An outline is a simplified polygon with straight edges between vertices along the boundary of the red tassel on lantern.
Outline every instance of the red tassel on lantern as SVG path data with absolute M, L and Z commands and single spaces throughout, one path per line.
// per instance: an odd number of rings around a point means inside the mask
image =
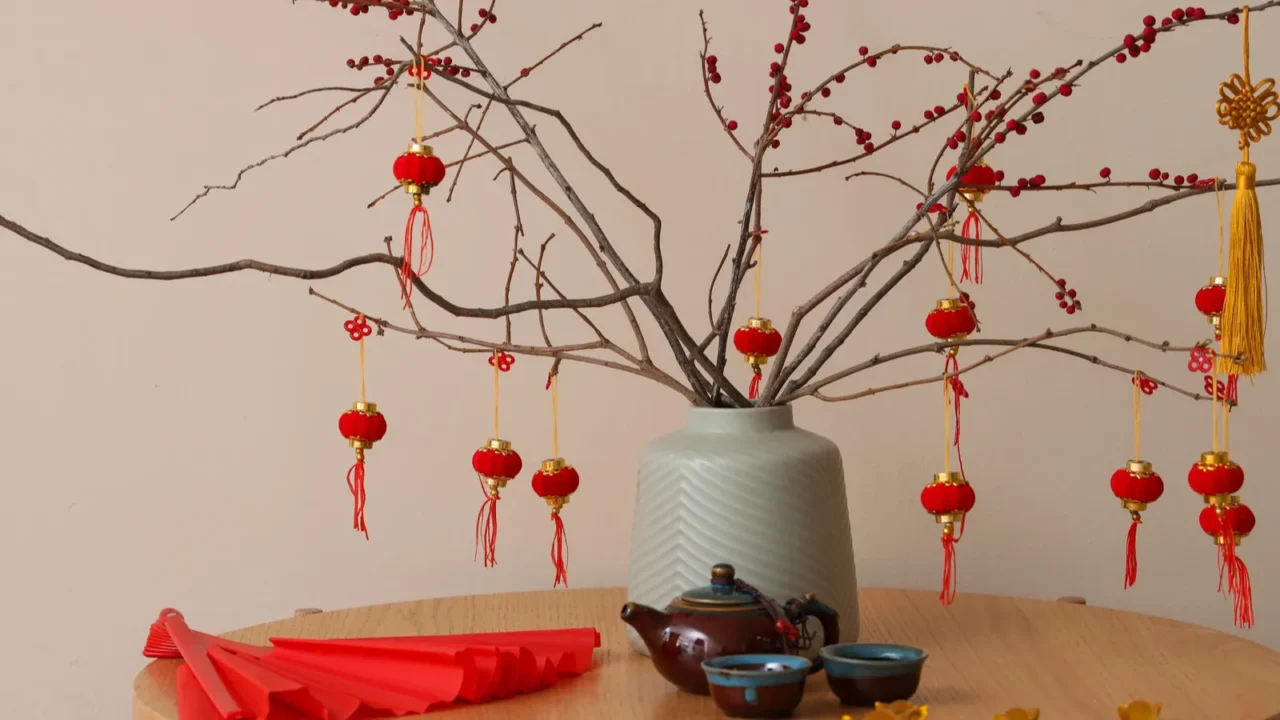
M 1256 526 L 1256 516 L 1247 506 L 1240 503 L 1238 496 L 1231 496 L 1225 504 L 1210 505 L 1202 510 L 1199 519 L 1202 530 L 1214 538 L 1219 550 L 1219 591 L 1221 592 L 1225 573 L 1227 590 L 1234 598 L 1234 625 L 1243 628 L 1252 628 L 1254 621 L 1251 584 L 1247 567 L 1238 554 L 1238 547 L 1242 538 L 1247 537 Z
M 954 599 L 958 582 L 955 545 L 962 537 L 966 515 L 974 506 L 976 498 L 973 489 L 958 472 L 945 472 L 936 474 L 934 480 L 921 491 L 921 502 L 924 509 L 935 517 L 936 522 L 943 525 L 942 542 L 944 553 L 944 562 L 940 600 L 945 605 L 951 604 Z M 960 526 L 958 533 L 955 526 L 958 522 Z
M 580 480 L 578 472 L 561 458 L 554 458 L 543 461 L 541 469 L 534 474 L 532 481 L 533 491 L 545 500 L 551 509 L 551 515 L 555 528 L 551 552 L 551 558 L 556 572 L 553 588 L 563 584 L 567 587 L 567 537 L 561 514 L 562 508 L 570 502 L 570 496 L 579 488 Z
M 961 227 L 961 237 L 977 240 L 981 238 L 981 220 L 973 205 L 981 202 L 990 191 L 989 186 L 997 185 L 1003 177 L 1002 173 L 991 168 L 982 160 L 978 160 L 963 176 L 958 187 L 958 193 L 965 199 L 969 212 Z M 983 284 L 982 246 L 965 244 L 961 251 L 961 273 L 960 282 L 971 282 L 975 284 Z M 959 168 L 953 166 L 946 175 L 947 180 L 952 179 Z
M 356 460 L 349 470 L 347 476 L 348 486 L 353 496 L 353 528 L 363 533 L 368 540 L 368 532 L 365 520 L 366 493 L 365 488 L 365 450 L 372 448 L 374 444 L 385 436 L 387 429 L 385 417 L 378 411 L 376 403 L 356 402 L 351 410 L 344 413 L 339 419 L 339 430 L 343 436 L 355 450 Z
M 780 351 L 783 337 L 772 325 L 771 321 L 764 318 L 752 317 L 747 320 L 746 324 L 738 329 L 734 335 L 734 345 L 754 371 L 749 388 L 749 399 L 756 399 L 759 394 L 762 373 L 761 368 Z
M 1214 327 L 1216 332 L 1220 325 L 1227 292 L 1225 277 L 1212 277 L 1207 285 L 1198 290 L 1195 296 L 1195 304 L 1198 311 L 1205 315 L 1207 319 Z
M 473 453 L 473 468 L 479 476 L 485 497 L 477 517 L 476 528 L 476 555 L 483 549 L 485 567 L 496 566 L 496 544 L 498 529 L 497 506 L 502 488 L 519 474 L 522 468 L 522 459 L 508 441 L 494 438 Z
M 1140 513 L 1161 497 L 1164 491 L 1164 485 L 1160 476 L 1154 472 L 1151 464 L 1141 460 L 1130 460 L 1126 467 L 1116 470 L 1111 477 L 1111 489 L 1114 495 L 1121 500 L 1121 506 L 1130 512 L 1131 523 L 1127 537 L 1124 588 L 1129 588 L 1136 583 L 1138 567 L 1136 553 L 1137 528 L 1142 522 Z
M 407 152 L 399 156 L 393 164 L 393 172 L 397 180 L 413 198 L 413 205 L 406 224 L 401 270 L 401 282 L 402 296 L 407 307 L 411 297 L 413 280 L 429 271 L 434 259 L 434 238 L 429 215 L 422 203 L 422 196 L 445 179 L 446 171 L 444 163 L 434 155 L 431 147 L 420 143 L 411 143 Z M 413 260 L 415 234 L 418 239 L 418 259 L 416 267 Z M 417 233 L 414 232 L 420 217 L 422 221 Z

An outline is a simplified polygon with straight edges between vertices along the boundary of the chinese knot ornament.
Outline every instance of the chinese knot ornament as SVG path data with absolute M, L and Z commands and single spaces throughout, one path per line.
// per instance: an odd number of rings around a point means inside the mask
M 387 431 L 387 420 L 378 410 L 376 404 L 366 400 L 364 341 L 373 332 L 364 315 L 359 315 L 343 325 L 351 339 L 359 343 L 361 398 L 351 409 L 340 416 L 338 426 L 341 434 L 355 451 L 356 460 L 347 473 L 347 483 L 353 498 L 353 528 L 363 533 L 368 540 L 368 533 L 365 517 L 366 492 L 365 487 L 365 451 L 372 448 L 376 442 L 382 440 Z
M 954 598 L 957 584 L 956 557 L 955 545 L 963 534 L 966 515 L 974 508 L 976 497 L 973 489 L 959 472 L 945 472 L 936 474 L 933 481 L 922 490 L 921 503 L 925 510 L 935 517 L 936 522 L 943 525 L 942 542 L 944 553 L 944 564 L 940 600 L 945 604 L 950 604 Z
M 749 390 L 749 399 L 758 398 L 762 373 L 760 368 L 780 351 L 783 338 L 780 332 L 774 328 L 769 319 L 753 317 L 747 320 L 746 324 L 738 329 L 734 335 L 734 347 L 744 355 L 744 359 L 752 367 L 753 375 Z
M 1252 627 L 1254 619 L 1253 615 L 1251 585 L 1247 567 L 1238 554 L 1238 547 L 1242 538 L 1247 537 L 1256 526 L 1256 516 L 1247 506 L 1240 503 L 1238 496 L 1231 496 L 1225 504 L 1207 506 L 1202 511 L 1199 518 L 1201 528 L 1213 538 L 1219 550 L 1219 591 L 1222 591 L 1225 576 L 1227 590 L 1234 598 L 1234 624 L 1242 628 Z
M 1220 326 L 1227 293 L 1226 280 L 1222 277 L 1212 277 L 1207 285 L 1198 290 L 1195 296 L 1195 305 L 1198 311 L 1205 315 L 1216 331 Z
M 561 517 L 561 509 L 570 502 L 570 496 L 578 489 L 580 482 L 579 472 L 561 458 L 557 457 L 543 461 L 541 468 L 533 475 L 532 488 L 539 497 L 543 498 L 551 509 L 551 515 L 555 528 L 552 545 L 551 556 L 556 573 L 553 587 L 563 584 L 567 587 L 567 538 L 563 521 Z
M 421 198 L 445 179 L 446 171 L 444 163 L 434 155 L 431 147 L 419 142 L 410 143 L 408 150 L 397 158 L 393 165 L 393 172 L 396 179 L 413 200 L 413 205 L 406 224 L 402 260 L 400 272 L 402 293 L 406 308 L 411 297 L 413 280 L 429 271 L 434 259 L 434 237 L 429 215 Z M 414 262 L 415 230 L 420 218 L 421 224 L 417 234 L 417 263 Z
M 949 341 L 963 340 L 976 330 L 977 326 L 972 303 L 962 296 L 961 298 L 950 298 L 937 301 L 936 307 L 926 316 L 925 326 L 930 335 L 940 340 Z M 951 348 L 953 355 L 956 348 Z
M 1111 478 L 1111 491 L 1121 502 L 1121 506 L 1131 514 L 1131 524 L 1127 535 L 1124 586 L 1127 589 L 1136 583 L 1138 569 L 1136 551 L 1137 528 L 1142 522 L 1141 513 L 1162 496 L 1164 491 L 1164 484 L 1160 476 L 1155 473 L 1151 464 L 1141 460 L 1129 460 L 1126 466 L 1115 471 Z
M 968 209 L 968 213 L 961 227 L 960 237 L 976 240 L 981 239 L 981 231 L 982 221 L 975 205 L 982 202 L 986 195 L 991 192 L 991 187 L 999 184 L 1005 174 L 988 166 L 983 160 L 979 160 L 969 168 L 961 178 L 958 187 L 958 194 L 963 198 Z M 965 244 L 961 250 L 961 272 L 959 282 L 971 282 L 975 284 L 983 284 L 982 246 Z M 954 165 L 946 175 L 947 180 L 951 180 L 959 169 Z

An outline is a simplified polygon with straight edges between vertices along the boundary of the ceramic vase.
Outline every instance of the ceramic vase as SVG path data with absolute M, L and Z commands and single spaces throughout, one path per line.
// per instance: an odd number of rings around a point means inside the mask
M 840 613 L 841 642 L 856 640 L 859 630 L 856 573 L 841 459 L 837 446 L 828 439 L 795 427 L 791 406 L 751 409 L 690 408 L 687 428 L 656 440 L 645 449 L 640 458 L 630 566 L 629 600 L 661 609 L 687 590 L 705 585 L 711 566 L 727 562 L 736 568 L 738 577 L 779 601 L 811 593 Z M 648 653 L 638 635 L 628 627 L 632 644 L 640 653 Z

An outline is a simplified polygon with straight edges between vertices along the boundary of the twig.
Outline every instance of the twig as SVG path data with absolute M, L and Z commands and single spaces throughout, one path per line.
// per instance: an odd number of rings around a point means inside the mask
M 719 275 L 723 268 L 732 247 L 732 244 L 726 246 L 725 250 L 719 262 L 711 280 L 708 290 L 707 307 L 708 319 L 713 336 L 717 329 L 717 322 L 714 316 L 713 310 L 714 298 L 714 291 Z
M 271 99 L 254 108 L 254 112 L 260 111 L 274 104 L 301 98 L 312 94 L 328 92 L 344 92 L 365 93 L 378 87 L 356 87 L 328 86 L 326 87 L 317 87 L 287 95 L 279 96 Z
M 710 86 L 710 78 L 707 69 L 706 59 L 709 53 L 710 41 L 707 22 L 705 18 L 705 11 L 699 9 L 699 15 L 704 45 L 703 49 L 700 55 L 701 65 L 701 73 L 705 95 L 721 126 L 733 143 L 746 158 L 752 159 L 752 155 L 742 144 L 729 126 L 720 106 L 716 105 Z
M 859 171 L 850 175 L 845 178 L 846 181 L 858 177 L 877 177 L 887 179 L 895 182 L 909 189 L 922 198 L 926 197 L 926 193 L 922 190 L 900 177 L 886 173 L 874 171 Z

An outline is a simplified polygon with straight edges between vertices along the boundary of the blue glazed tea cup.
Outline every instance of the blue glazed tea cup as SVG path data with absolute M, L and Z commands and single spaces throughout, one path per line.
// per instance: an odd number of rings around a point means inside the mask
M 885 703 L 908 699 L 918 690 L 924 663 L 928 655 L 923 649 L 909 646 L 871 643 L 843 643 L 822 648 L 820 654 L 830 687 L 844 705 L 869 707 L 878 702 Z
M 803 657 L 777 654 L 743 654 L 717 657 L 702 663 L 713 700 L 718 708 L 730 717 L 751 718 L 786 717 L 799 705 L 803 697 L 805 681 L 812 667 L 812 662 Z

